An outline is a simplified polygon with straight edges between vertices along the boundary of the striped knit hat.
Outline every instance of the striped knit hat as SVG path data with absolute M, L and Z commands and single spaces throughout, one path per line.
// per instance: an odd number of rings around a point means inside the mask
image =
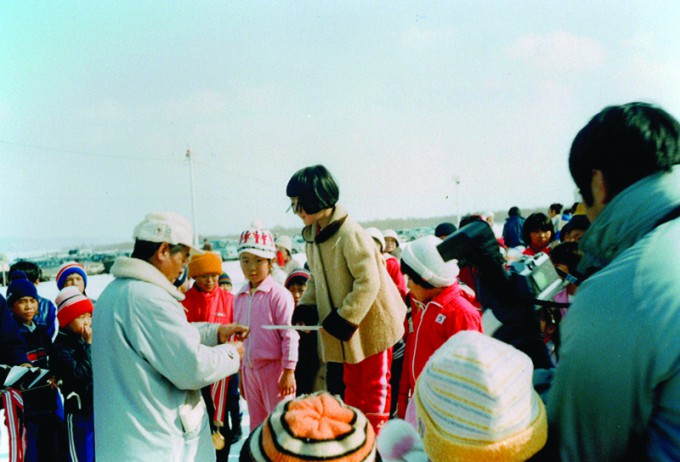
M 218 283 L 219 285 L 226 284 L 232 284 L 232 282 L 230 276 L 226 273 L 221 273 L 220 278 L 219 276 Z
M 57 316 L 61 329 L 72 321 L 85 313 L 92 313 L 94 308 L 93 303 L 74 286 L 67 286 L 62 289 L 57 296 L 56 300 L 57 310 Z
M 461 331 L 445 342 L 429 359 L 416 384 L 414 397 L 417 407 L 418 425 L 427 454 L 432 462 L 472 460 L 497 461 L 520 461 L 527 460 L 544 446 L 547 439 L 547 423 L 544 405 L 532 385 L 533 366 L 528 356 L 509 345 L 475 331 Z
M 310 278 L 310 272 L 303 268 L 296 268 L 288 275 L 284 283 L 284 287 L 288 288 L 294 283 L 306 283 Z
M 241 461 L 303 462 L 318 461 L 338 462 L 343 461 L 373 461 L 380 460 L 376 452 L 375 435 L 372 427 L 362 412 L 355 408 L 345 405 L 342 401 L 326 392 L 319 392 L 279 403 L 266 420 L 254 430 L 243 446 L 240 457 Z
M 79 274 L 83 279 L 85 287 L 87 287 L 87 276 L 85 268 L 80 264 L 74 261 L 72 261 L 64 264 L 59 270 L 56 276 L 56 281 L 57 287 L 60 291 L 63 288 L 67 277 L 72 274 L 75 273 Z

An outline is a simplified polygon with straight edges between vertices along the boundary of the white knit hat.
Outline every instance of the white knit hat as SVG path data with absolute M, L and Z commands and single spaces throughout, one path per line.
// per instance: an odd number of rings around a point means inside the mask
M 385 247 L 385 241 L 382 232 L 378 229 L 374 227 L 368 227 L 370 228 L 366 228 L 366 230 L 373 239 L 378 241 L 380 243 L 381 247 L 381 251 L 384 251 Z
M 397 233 L 393 230 L 391 229 L 387 229 L 382 232 L 384 238 L 393 238 L 397 243 L 398 248 L 400 243 Z
M 405 246 L 402 252 L 401 259 L 424 280 L 435 287 L 446 287 L 454 284 L 459 273 L 459 269 L 457 263 L 453 260 L 445 262 L 437 250 L 437 245 L 442 243 L 441 239 L 431 235 L 426 235 L 412 242 Z
M 281 247 L 287 250 L 290 255 L 292 252 L 292 242 L 290 237 L 286 235 L 281 235 L 276 238 L 275 243 L 276 246 Z
M 249 228 L 241 233 L 237 249 L 239 257 L 242 253 L 246 252 L 268 259 L 276 258 L 276 249 L 272 233 L 268 230 L 260 228 Z
M 166 242 L 172 245 L 182 244 L 187 246 L 197 253 L 203 253 L 200 249 L 194 247 L 192 225 L 186 218 L 173 212 L 154 212 L 146 215 L 143 221 L 134 228 L 133 239 L 159 243 Z
M 512 346 L 475 331 L 461 331 L 450 338 L 431 356 L 416 383 L 414 398 L 417 407 L 418 425 L 427 454 L 433 462 L 467 460 L 502 461 L 520 461 L 527 460 L 544 446 L 547 439 L 547 424 L 545 407 L 532 385 L 533 366 L 529 357 Z

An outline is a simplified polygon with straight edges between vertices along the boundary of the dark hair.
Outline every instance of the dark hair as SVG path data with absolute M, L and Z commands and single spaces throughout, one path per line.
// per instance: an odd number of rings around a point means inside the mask
M 34 283 L 38 280 L 42 278 L 42 270 L 36 263 L 29 261 L 21 260 L 14 263 L 10 266 L 8 274 L 10 274 L 15 271 L 22 271 L 25 273 L 28 280 Z
M 479 215 L 473 214 L 469 214 L 461 218 L 460 223 L 459 223 L 461 228 L 471 223 L 481 221 L 486 221 Z
M 403 259 L 401 261 L 401 269 L 402 273 L 408 277 L 412 282 L 426 289 L 431 289 L 435 287 L 425 280 L 412 269 L 409 265 L 405 263 Z
M 574 274 L 583 255 L 582 251 L 578 249 L 578 242 L 564 242 L 557 245 L 553 248 L 550 254 L 550 258 L 553 264 L 554 265 L 561 264 L 566 265 L 570 274 Z
M 510 217 L 515 216 L 521 216 L 521 214 L 520 210 L 517 206 L 513 206 L 509 209 L 508 214 Z
M 586 215 L 573 215 L 571 219 L 563 226 L 560 232 L 563 237 L 572 231 L 577 229 L 586 231 L 590 225 L 590 221 Z
M 434 231 L 434 235 L 437 237 L 443 237 L 451 235 L 457 231 L 457 227 L 452 223 L 448 222 L 444 222 L 437 225 Z
M 142 240 L 136 240 L 131 254 L 131 258 L 135 258 L 149 262 L 151 259 L 162 244 L 162 242 L 154 242 Z M 169 244 L 170 248 L 170 253 L 173 254 L 183 251 L 187 248 L 184 244 Z
M 634 102 L 623 105 L 607 107 L 597 114 L 577 134 L 572 144 L 569 159 L 570 172 L 586 204 L 590 206 L 594 200 L 591 190 L 592 170 L 601 170 L 606 181 L 608 190 L 612 197 L 643 178 L 655 173 L 670 171 L 673 165 L 680 163 L 680 125 L 676 119 L 661 108 L 645 103 Z
M 291 178 L 288 183 L 286 189 L 287 196 L 292 198 L 294 197 L 298 198 L 297 206 L 295 212 L 302 210 L 306 213 L 311 214 L 317 213 L 321 210 L 334 207 L 339 199 L 339 190 L 338 186 L 330 172 L 322 165 L 315 165 L 298 170 Z
M 528 247 L 531 242 L 531 232 L 540 231 L 551 231 L 551 236 L 550 241 L 554 241 L 555 235 L 554 228 L 551 219 L 543 213 L 540 212 L 529 215 L 525 220 L 522 233 L 524 241 Z
M 554 211 L 558 214 L 562 212 L 563 206 L 561 203 L 554 203 L 549 206 L 549 210 Z

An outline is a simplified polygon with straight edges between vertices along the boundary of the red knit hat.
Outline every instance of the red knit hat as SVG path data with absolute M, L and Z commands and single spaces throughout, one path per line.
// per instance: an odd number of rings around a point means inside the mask
M 92 302 L 84 295 L 80 291 L 76 286 L 67 286 L 60 291 L 56 299 L 57 309 L 57 316 L 61 329 L 67 325 L 72 321 L 85 313 L 92 313 L 94 308 Z

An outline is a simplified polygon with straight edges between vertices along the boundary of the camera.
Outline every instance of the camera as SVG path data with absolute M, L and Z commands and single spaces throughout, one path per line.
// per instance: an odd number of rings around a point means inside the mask
M 492 291 L 495 298 L 507 301 L 525 301 L 545 305 L 540 302 L 550 302 L 557 293 L 566 287 L 567 283 L 562 280 L 547 254 L 541 253 L 534 256 L 524 256 L 519 260 L 512 262 L 506 270 L 504 258 L 501 254 L 495 237 L 490 227 L 486 223 L 479 221 L 466 225 L 438 245 L 438 251 L 445 261 L 457 259 L 460 266 L 472 266 L 477 268 L 481 277 L 485 279 L 487 288 Z
M 555 305 L 551 298 L 566 286 L 552 264 L 548 255 L 540 253 L 535 256 L 526 256 L 514 262 L 506 270 L 506 263 L 492 230 L 488 224 L 482 221 L 475 221 L 461 228 L 437 246 L 437 250 L 445 261 L 457 259 L 460 266 L 470 266 L 474 268 L 476 294 L 484 309 L 489 309 L 502 325 L 493 333 L 493 337 L 510 344 L 527 354 L 531 358 L 535 368 L 551 368 L 552 364 L 543 340 L 537 312 L 539 307 Z

